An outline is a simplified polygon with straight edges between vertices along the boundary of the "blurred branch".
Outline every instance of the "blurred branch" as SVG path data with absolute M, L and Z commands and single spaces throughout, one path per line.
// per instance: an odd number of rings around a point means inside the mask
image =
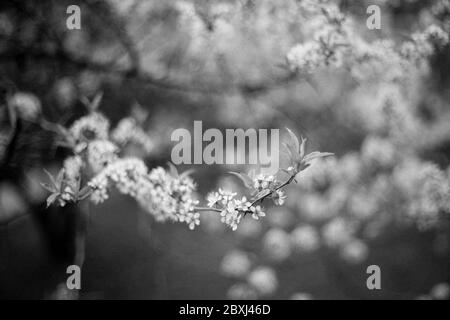
M 108 11 L 106 15 L 100 13 L 105 11 L 98 9 L 105 3 L 101 1 L 83 0 L 82 2 L 89 8 L 90 12 L 100 20 L 108 30 L 112 31 L 128 55 L 131 65 L 127 67 L 119 67 L 117 63 L 118 58 L 105 62 L 94 61 L 88 57 L 82 57 L 67 51 L 64 47 L 64 42 L 50 22 L 52 18 L 47 18 L 40 10 L 31 11 L 16 4 L 21 11 L 25 10 L 30 19 L 38 21 L 42 32 L 41 37 L 46 36 L 55 44 L 54 48 L 49 50 L 41 47 L 39 43 L 24 44 L 14 37 L 6 38 L 8 49 L 0 53 L 0 60 L 16 61 L 20 58 L 29 57 L 39 60 L 46 60 L 50 62 L 57 62 L 70 65 L 80 69 L 88 69 L 93 71 L 117 75 L 125 79 L 132 79 L 153 87 L 166 90 L 219 95 L 229 93 L 240 93 L 244 95 L 259 95 L 271 90 L 279 88 L 299 80 L 299 74 L 286 69 L 283 73 L 270 79 L 253 82 L 241 81 L 235 82 L 231 81 L 193 81 L 189 80 L 179 81 L 165 77 L 159 77 L 141 70 L 140 65 L 140 56 L 139 51 L 131 38 L 127 33 L 123 21 L 114 12 Z
M 20 118 L 16 118 L 12 124 L 12 133 L 6 148 L 4 157 L 0 164 L 0 179 L 2 179 L 4 175 L 8 175 L 4 172 L 8 170 L 8 165 L 10 161 L 13 156 L 15 148 L 21 132 L 22 130 L 22 121 Z
M 256 82 L 239 82 L 229 85 L 218 83 L 214 84 L 210 82 L 205 84 L 189 82 L 181 82 L 166 78 L 158 78 L 150 74 L 137 69 L 133 66 L 129 68 L 120 68 L 113 62 L 98 62 L 82 57 L 77 57 L 66 51 L 61 48 L 52 52 L 35 48 L 23 47 L 14 47 L 11 49 L 3 52 L 0 56 L 1 61 L 15 60 L 19 55 L 31 57 L 40 60 L 46 60 L 50 62 L 58 61 L 62 63 L 66 63 L 81 69 L 88 69 L 94 71 L 117 75 L 126 79 L 133 79 L 139 81 L 144 84 L 152 86 L 156 88 L 173 91 L 188 92 L 219 95 L 228 93 L 239 92 L 245 95 L 256 95 L 265 93 L 268 91 L 279 88 L 299 80 L 300 77 L 298 73 L 288 72 L 271 80 Z

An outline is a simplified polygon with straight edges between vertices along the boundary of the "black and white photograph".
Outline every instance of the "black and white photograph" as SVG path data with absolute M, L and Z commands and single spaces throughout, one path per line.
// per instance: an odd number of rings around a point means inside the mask
M 299 309 L 302 303 L 294 300 L 450 300 L 450 0 L 4 0 L 0 2 L 0 300 L 175 300 L 179 304 L 163 307 L 178 318 L 232 318 L 236 316 L 272 319 L 277 308 L 274 300 L 290 300 Z

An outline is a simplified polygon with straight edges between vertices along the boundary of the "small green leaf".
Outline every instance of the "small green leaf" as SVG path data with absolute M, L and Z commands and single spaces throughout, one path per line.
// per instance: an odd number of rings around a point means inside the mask
M 286 129 L 288 132 L 290 136 L 291 142 L 291 144 L 288 144 L 293 146 L 296 153 L 299 153 L 300 151 L 300 144 L 298 139 L 296 135 L 290 129 L 286 127 Z
M 52 194 L 48 197 L 46 201 L 47 203 L 47 208 L 51 206 L 56 200 L 60 194 L 56 192 Z
M 17 110 L 12 103 L 7 103 L 8 112 L 9 116 L 9 121 L 11 126 L 14 127 L 16 126 L 18 116 L 17 115 Z
M 98 109 L 103 97 L 103 92 L 98 92 L 100 93 L 96 94 L 92 101 L 89 105 L 90 111 L 93 112 L 97 110 L 99 110 Z
M 283 143 L 282 144 L 282 145 L 285 149 L 285 151 L 288 155 L 289 159 L 289 163 L 291 164 L 295 163 L 295 154 L 293 154 L 291 148 L 287 145 L 289 144 Z
M 59 185 L 58 187 L 57 182 L 51 173 L 45 169 L 44 170 L 44 171 L 47 175 L 49 178 L 55 189 L 56 190 L 60 189 L 59 188 Z
M 54 193 L 52 192 L 58 191 L 55 188 L 45 183 L 40 183 L 41 186 L 48 191 Z
M 301 138 L 300 153 L 300 157 L 302 160 L 305 154 L 306 144 L 307 139 L 302 137 Z
M 181 173 L 180 176 L 181 178 L 186 177 L 190 175 L 194 172 L 196 171 L 194 169 L 190 169 L 188 170 L 187 170 Z
M 335 154 L 331 153 L 327 153 L 317 152 L 317 151 L 309 154 L 303 158 L 302 163 L 307 164 L 308 164 L 313 160 L 319 158 L 321 158 L 329 156 L 333 156 Z
M 89 99 L 85 96 L 81 96 L 83 97 L 80 97 L 80 101 L 83 103 L 86 108 L 89 108 L 90 103 Z
M 62 186 L 64 178 L 65 171 L 63 167 L 59 172 L 56 179 L 57 187 L 60 191 L 62 188 Z
M 80 191 L 78 195 L 78 200 L 81 201 L 85 199 L 92 194 L 92 188 L 88 186 L 84 186 Z
M 272 192 L 271 191 L 267 189 L 265 189 L 261 191 L 256 194 L 254 198 L 255 198 L 255 200 L 268 195 Z
M 147 120 L 149 115 L 149 111 L 143 108 L 139 103 L 135 102 L 135 103 L 132 108 L 131 113 L 132 118 L 136 120 L 140 125 L 143 125 L 146 120 Z
M 242 181 L 246 188 L 253 188 L 253 180 L 246 174 L 245 173 L 229 172 L 229 174 L 231 174 L 237 177 Z
M 77 196 L 78 196 L 78 195 L 80 191 L 81 185 L 81 177 L 78 176 L 77 178 L 76 185 L 76 190 L 74 191 Z
M 292 145 L 283 143 L 283 145 L 288 151 L 289 157 L 290 155 L 291 164 L 295 164 L 296 165 L 301 160 L 300 155 L 294 148 Z
M 178 171 L 174 164 L 170 162 L 168 162 L 169 172 L 172 177 L 177 178 L 179 176 Z
M 256 176 L 256 171 L 255 169 L 251 169 L 248 174 L 249 178 L 253 181 L 253 180 Z

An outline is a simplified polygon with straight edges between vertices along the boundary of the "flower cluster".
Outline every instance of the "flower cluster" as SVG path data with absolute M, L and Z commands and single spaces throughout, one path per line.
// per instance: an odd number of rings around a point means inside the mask
M 410 76 L 414 66 L 422 66 L 426 63 L 426 59 L 434 53 L 436 48 L 442 47 L 449 43 L 449 34 L 436 24 L 429 25 L 423 32 L 418 32 L 412 35 L 412 40 L 402 43 L 398 49 L 393 41 L 383 39 L 370 42 L 357 33 L 353 32 L 355 22 L 348 16 L 344 15 L 336 5 L 330 1 L 311 2 L 307 1 L 299 4 L 299 10 L 309 14 L 312 27 L 307 34 L 313 34 L 313 37 L 293 46 L 286 55 L 289 68 L 294 72 L 311 73 L 322 67 L 331 66 L 338 67 L 345 66 L 349 68 L 352 75 L 359 80 L 369 80 L 376 77 L 385 79 L 389 81 L 396 81 Z
M 110 164 L 93 178 L 88 184 L 92 189 L 91 200 L 97 204 L 103 202 L 109 198 L 109 194 L 108 189 L 113 185 L 122 193 L 133 197 L 137 197 L 140 191 L 141 183 L 148 173 L 148 169 L 145 165 L 142 160 L 130 158 L 132 159 L 120 159 Z
M 137 122 L 133 117 L 128 117 L 121 120 L 111 134 L 111 139 L 121 146 L 124 146 L 129 143 L 133 143 L 140 147 L 148 154 L 153 150 L 154 146 L 154 142 L 140 126 L 138 126 Z
M 287 54 L 287 62 L 292 71 L 307 73 L 311 73 L 322 67 L 331 65 L 338 67 L 342 65 L 343 58 L 349 49 L 351 34 L 350 26 L 352 22 L 343 15 L 335 4 L 324 2 L 317 2 L 307 1 L 300 3 L 299 10 L 306 12 L 311 16 L 312 21 L 314 21 L 311 32 L 312 38 L 292 47 Z
M 63 168 L 67 179 L 71 181 L 75 181 L 80 178 L 81 178 L 81 171 L 83 167 L 83 161 L 81 157 L 79 156 L 70 156 L 64 160 Z
M 443 30 L 438 25 L 432 25 L 422 32 L 417 32 L 412 35 L 412 40 L 402 44 L 400 51 L 401 55 L 413 62 L 419 65 L 422 61 L 435 52 L 435 47 L 442 47 L 449 43 L 449 37 L 448 33 Z
M 107 140 L 109 136 L 109 132 L 110 124 L 108 119 L 99 112 L 93 112 L 88 115 L 81 118 L 75 121 L 69 129 L 69 131 L 77 143 L 82 143 L 87 141 L 96 140 Z
M 109 165 L 93 178 L 88 184 L 92 189 L 91 200 L 95 203 L 100 203 L 108 199 L 110 187 L 115 187 L 120 193 L 134 197 L 142 207 L 155 217 L 156 221 L 173 221 L 185 223 L 192 229 L 201 222 L 199 212 L 195 212 L 195 207 L 199 202 L 192 197 L 196 187 L 192 180 L 187 175 L 176 177 L 171 176 L 167 171 L 160 167 L 154 169 L 149 171 L 143 161 L 135 158 L 120 159 Z
M 94 140 L 88 144 L 87 151 L 87 161 L 94 173 L 98 173 L 104 168 L 117 160 L 118 156 L 117 154 L 119 150 L 117 146 L 111 142 L 107 140 Z
M 302 138 L 300 142 L 296 135 L 289 129 L 287 129 L 290 137 L 289 143 L 285 144 L 289 159 L 290 167 L 281 171 L 289 176 L 286 181 L 282 182 L 273 175 L 256 174 L 253 170 L 249 174 L 232 172 L 231 173 L 240 179 L 251 194 L 249 201 L 245 196 L 240 199 L 235 198 L 237 193 L 221 190 L 210 193 L 207 198 L 209 208 L 214 211 L 220 212 L 222 222 L 229 226 L 232 230 L 236 230 L 243 216 L 250 214 L 256 220 L 258 220 L 266 215 L 260 204 L 265 199 L 269 197 L 273 200 L 274 204 L 280 206 L 284 204 L 287 197 L 282 189 L 293 181 L 298 173 L 309 167 L 312 161 L 317 158 L 321 158 L 333 155 L 329 153 L 313 152 L 309 154 L 305 155 L 306 139 Z
M 207 196 L 208 207 L 220 210 L 221 220 L 222 222 L 229 226 L 232 230 L 236 230 L 238 225 L 245 214 L 250 213 L 255 220 L 265 216 L 265 214 L 259 205 L 255 206 L 250 203 L 245 196 L 240 199 L 235 199 L 236 193 L 225 191 L 219 188 L 219 191 L 211 193 Z
M 153 142 L 133 118 L 126 118 L 119 122 L 118 126 L 110 133 L 110 122 L 104 115 L 97 111 L 102 95 L 97 95 L 92 102 L 84 101 L 91 113 L 74 122 L 68 130 L 62 128 L 61 132 L 74 153 L 64 161 L 64 168 L 55 180 L 50 174 L 52 185 L 44 185 L 52 194 L 47 201 L 49 205 L 56 202 L 62 207 L 68 202 L 76 203 L 88 197 L 96 204 L 101 203 L 109 198 L 111 189 L 115 188 L 121 193 L 135 198 L 142 208 L 149 212 L 158 221 L 173 221 L 185 223 L 193 230 L 200 222 L 200 214 L 195 210 L 199 201 L 194 198 L 195 185 L 188 174 L 179 174 L 173 166 L 169 172 L 160 167 L 150 170 L 141 159 L 130 157 L 121 157 L 121 148 L 130 143 L 134 143 L 143 149 L 147 155 L 153 148 Z M 81 188 L 81 180 L 87 177 L 88 181 L 85 187 Z
M 370 254 L 370 240 L 381 236 L 386 227 L 409 225 L 414 222 L 419 229 L 438 227 L 450 212 L 450 183 L 449 174 L 430 162 L 421 160 L 387 137 L 369 135 L 362 143 L 360 151 L 349 153 L 339 159 L 331 158 L 317 159 L 309 170 L 301 171 L 296 177 L 298 181 L 295 199 L 288 208 L 279 208 L 280 214 L 275 210 L 268 215 L 265 225 L 254 234 L 252 239 L 259 237 L 259 245 L 250 252 L 244 252 L 242 248 L 247 248 L 244 237 L 234 250 L 241 250 L 241 256 L 255 256 L 250 265 L 258 264 L 258 260 L 275 266 L 288 260 L 294 262 L 294 257 L 299 254 L 305 255 L 312 254 L 321 247 L 326 247 L 335 251 L 347 264 L 360 264 L 367 260 Z M 264 297 L 265 290 L 258 285 L 254 280 L 250 282 L 238 282 L 229 288 L 229 296 L 233 298 Z M 260 176 L 254 186 L 259 188 L 270 185 L 275 179 Z M 235 278 L 250 278 L 247 264 Z M 243 263 L 243 259 L 236 259 L 236 269 L 238 263 Z M 445 296 L 440 291 L 436 296 Z M 266 282 L 274 282 L 267 277 Z M 244 270 L 248 273 L 243 277 Z
M 392 174 L 394 183 L 399 190 L 403 198 L 403 206 L 407 216 L 417 222 L 420 227 L 424 228 L 428 228 L 435 225 L 439 222 L 440 214 L 445 212 L 450 213 L 450 182 L 443 171 L 439 169 L 436 165 L 415 160 L 409 160 L 396 167 Z
M 196 205 L 200 202 L 194 198 L 195 184 L 189 176 L 185 174 L 178 175 L 178 173 L 170 174 L 162 168 L 158 167 L 150 171 L 150 172 L 138 198 L 138 202 L 146 209 L 153 214 L 158 221 L 175 221 L 187 224 L 192 231 L 200 222 L 200 215 L 196 210 Z

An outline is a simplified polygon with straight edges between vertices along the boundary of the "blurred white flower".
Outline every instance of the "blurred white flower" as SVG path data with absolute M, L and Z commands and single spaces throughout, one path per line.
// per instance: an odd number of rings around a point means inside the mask
M 362 169 L 362 164 L 358 154 L 354 152 L 351 152 L 346 154 L 339 159 L 339 165 L 338 163 L 340 173 L 343 179 L 347 182 L 357 182 L 360 176 Z
M 406 216 L 415 220 L 419 227 L 426 228 L 435 225 L 438 221 L 440 211 L 450 212 L 450 183 L 447 178 L 445 173 L 435 165 L 429 162 L 422 162 L 413 158 L 409 158 L 394 169 L 392 176 L 394 185 L 399 189 L 402 194 Z
M 118 155 L 117 154 L 119 150 L 117 146 L 107 140 L 94 140 L 88 144 L 87 152 L 87 156 L 88 162 L 90 166 L 94 173 L 98 173 L 108 165 L 112 163 L 118 159 Z
M 251 266 L 251 262 L 249 258 L 247 253 L 239 250 L 233 250 L 225 255 L 221 263 L 220 269 L 223 274 L 227 276 L 239 278 L 240 277 L 245 277 L 249 271 Z
M 347 220 L 341 217 L 337 217 L 332 220 L 328 223 L 322 228 L 322 235 L 326 244 L 333 247 L 342 245 L 348 243 L 352 239 L 352 235 L 354 230 Z
M 25 120 L 29 120 L 31 121 L 36 120 L 39 116 L 41 112 L 41 103 L 39 99 L 33 94 L 24 92 L 18 92 L 11 96 L 8 100 L 8 104 L 11 108 L 15 109 L 18 115 Z
M 146 154 L 148 154 L 153 151 L 154 145 L 153 139 L 140 127 L 138 125 L 135 119 L 128 117 L 121 120 L 115 129 L 112 131 L 111 135 L 112 139 L 118 144 L 122 146 L 126 145 L 128 143 L 132 143 L 138 146 L 142 147 Z
M 428 26 L 426 30 L 423 33 L 428 40 L 433 42 L 435 44 L 440 46 L 444 46 L 448 44 L 449 42 L 449 34 L 440 27 L 437 25 L 433 24 L 433 25 Z
M 364 141 L 361 150 L 361 154 L 363 161 L 369 164 L 374 164 L 378 165 L 382 167 L 392 167 L 395 163 L 397 155 L 396 147 L 388 140 L 373 136 L 368 136 Z
M 258 293 L 262 295 L 268 295 L 272 294 L 277 290 L 278 286 L 278 281 L 274 270 L 268 267 L 260 266 L 251 272 L 248 277 L 247 280 L 250 285 L 257 290 Z
M 348 200 L 349 200 L 348 207 L 351 213 L 356 217 L 362 219 L 366 219 L 370 217 L 375 213 L 378 208 L 378 200 L 375 195 L 371 193 L 366 190 L 358 190 L 350 196 Z
M 287 59 L 290 66 L 293 71 L 297 71 L 302 72 L 309 73 L 320 67 L 324 65 L 326 59 L 322 51 L 321 47 L 319 43 L 314 41 L 307 41 L 307 42 L 295 45 L 287 54 Z
M 6 183 L 2 183 L 4 184 L 0 184 L 0 222 L 11 218 L 18 215 L 25 213 L 27 209 L 27 206 L 24 200 L 19 194 L 17 190 L 11 185 Z
M 350 263 L 358 264 L 359 263 L 363 262 L 367 258 L 369 250 L 367 245 L 362 241 L 358 240 L 355 239 L 343 245 L 340 252 L 343 259 Z
M 286 259 L 290 256 L 291 252 L 291 245 L 289 236 L 284 230 L 276 228 L 271 228 L 273 229 L 268 230 L 264 236 L 262 242 L 263 252 L 271 259 L 275 261 L 282 261 Z
M 258 296 L 256 290 L 247 284 L 245 283 L 238 283 L 230 287 L 227 293 L 227 298 L 231 300 L 253 300 L 257 299 Z
M 75 85 L 72 80 L 71 78 L 67 77 L 58 80 L 55 84 L 53 90 L 55 94 L 56 99 L 59 105 L 64 109 L 69 107 L 73 104 L 76 99 L 76 94 L 77 94 Z
M 446 300 L 450 298 L 450 285 L 447 283 L 439 283 L 439 284 L 434 285 L 430 292 L 431 297 L 438 300 Z
M 110 124 L 108 120 L 100 113 L 94 112 L 88 115 L 81 118 L 75 121 L 72 125 L 69 130 L 73 137 L 77 142 L 85 141 L 98 140 L 108 140 Z
M 309 220 L 320 221 L 328 219 L 336 215 L 338 211 L 337 211 L 335 207 L 330 207 L 329 203 L 327 203 L 325 196 L 317 193 L 309 193 L 301 197 L 301 201 L 298 202 L 298 206 L 301 214 L 305 216 Z
M 290 300 L 313 300 L 313 296 L 312 295 L 308 293 L 298 292 L 299 293 L 294 293 L 290 298 Z
M 320 247 L 320 240 L 319 235 L 316 229 L 309 225 L 304 225 L 296 228 L 291 232 L 290 236 L 291 242 L 293 246 L 296 250 L 309 252 L 316 250 Z

